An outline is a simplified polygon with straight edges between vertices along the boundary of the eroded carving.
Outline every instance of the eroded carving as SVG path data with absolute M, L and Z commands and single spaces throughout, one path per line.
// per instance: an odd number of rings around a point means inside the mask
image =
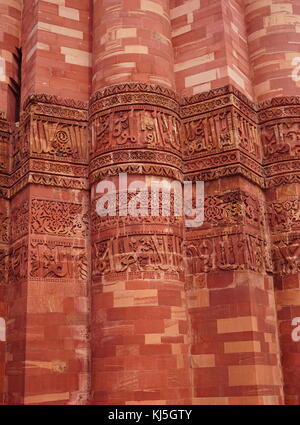
M 95 242 L 93 248 L 93 278 L 98 279 L 103 275 L 130 272 L 134 273 L 143 272 L 153 272 L 157 271 L 178 273 L 183 271 L 182 246 L 182 239 L 176 236 L 156 235 L 131 236 L 129 235 L 125 237 L 114 238 L 110 240 Z
M 32 280 L 65 279 L 73 279 L 86 280 L 88 274 L 87 269 L 87 260 L 84 247 L 72 243 L 52 241 L 45 241 L 34 239 L 31 241 L 30 252 L 30 268 L 29 275 Z

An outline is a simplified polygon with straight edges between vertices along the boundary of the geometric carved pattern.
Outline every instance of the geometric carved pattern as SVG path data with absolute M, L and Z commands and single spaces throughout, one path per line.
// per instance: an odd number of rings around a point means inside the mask
M 145 168 L 141 174 L 167 175 L 171 178 L 179 178 L 179 174 L 174 173 L 173 167 L 190 179 L 196 171 L 201 179 L 209 180 L 228 175 L 242 175 L 262 188 L 300 180 L 298 154 L 300 109 L 297 98 L 281 98 L 281 101 L 266 102 L 256 105 L 250 102 L 235 87 L 229 86 L 180 100 L 169 90 L 158 86 L 138 83 L 126 83 L 98 92 L 92 97 L 89 109 L 91 125 L 91 147 L 89 148 L 87 127 L 88 123 L 87 104 L 45 95 L 34 95 L 29 98 L 20 125 L 13 133 L 12 165 L 14 173 L 8 181 L 15 182 L 29 173 L 29 178 L 24 183 L 46 184 L 51 186 L 87 188 L 87 184 L 69 182 L 61 176 L 71 175 L 73 166 L 76 178 L 87 179 L 88 151 L 91 153 L 92 182 L 109 175 L 117 174 L 120 170 L 113 168 L 123 162 L 123 169 L 135 174 L 139 173 L 137 164 L 148 165 L 149 171 Z M 172 169 L 164 174 L 157 164 L 161 162 L 166 169 L 171 165 Z M 20 165 L 26 164 L 30 157 L 29 168 L 20 172 Z M 37 167 L 44 177 L 34 174 Z M 48 176 L 51 169 L 54 175 L 51 181 Z M 59 168 L 60 161 L 65 164 Z M 163 157 L 159 158 L 158 149 Z M 16 193 L 12 187 L 11 194 Z M 3 123 L 2 128 L 8 130 Z M 8 133 L 2 133 L 5 138 Z
M 213 225 L 223 225 L 227 226 L 241 224 L 246 224 L 258 228 L 264 225 L 264 206 L 262 202 L 242 191 L 237 190 L 235 191 L 227 192 L 221 195 L 213 196 L 206 196 L 204 202 L 204 227 L 206 224 Z
M 84 237 L 87 233 L 87 227 L 88 221 L 87 214 L 83 214 L 83 208 L 81 204 L 77 204 L 62 202 L 45 200 L 33 199 L 31 202 L 31 232 L 37 234 L 44 234 L 62 236 Z
M 272 233 L 300 230 L 300 198 L 293 197 L 279 202 L 280 201 L 273 202 L 268 204 L 268 211 L 269 223 Z
M 0 200 L 0 243 L 8 243 L 9 241 L 9 220 L 10 220 L 9 216 L 8 203 L 4 203 L 4 202 Z
M 29 233 L 29 201 L 25 200 L 20 204 L 16 206 L 12 210 L 11 231 L 11 235 L 12 241 L 13 241 L 17 240 L 26 235 Z
M 177 154 L 184 162 L 185 179 L 190 179 L 196 171 L 199 175 L 195 178 L 206 180 L 216 179 L 228 175 L 242 175 L 263 189 L 282 183 L 288 177 L 283 175 L 280 169 L 263 168 L 264 164 L 272 164 L 280 159 L 292 158 L 297 159 L 299 139 L 299 124 L 295 116 L 300 109 L 288 106 L 296 104 L 295 98 L 282 98 L 281 102 L 265 103 L 256 105 L 250 102 L 237 90 L 230 86 L 180 100 L 168 90 L 163 90 L 158 86 L 134 83 L 126 83 L 96 93 L 91 100 L 90 109 L 92 128 L 92 157 L 91 166 L 93 181 L 111 174 L 112 165 L 135 162 L 145 167 L 145 162 L 156 163 L 161 161 L 153 155 L 157 147 L 164 156 L 166 150 Z M 299 165 L 291 164 L 287 183 L 292 180 L 299 180 Z M 138 148 L 147 149 L 144 156 L 130 158 L 128 152 Z M 122 152 L 123 157 L 113 157 L 115 150 Z M 274 119 L 284 115 L 284 122 L 274 122 Z M 169 159 L 168 164 L 173 164 L 180 169 L 180 165 Z M 134 174 L 139 172 L 133 166 L 130 171 Z M 157 169 L 154 174 L 164 175 Z M 272 124 L 267 123 L 269 119 L 273 119 Z M 173 114 L 169 112 L 173 104 Z M 145 169 L 143 174 L 151 174 Z M 154 105 L 149 108 L 144 105 Z M 265 114 L 263 108 L 268 108 Z

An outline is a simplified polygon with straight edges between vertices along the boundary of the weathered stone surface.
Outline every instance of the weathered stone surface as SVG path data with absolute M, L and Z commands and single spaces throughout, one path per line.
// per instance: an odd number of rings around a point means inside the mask
M 0 5 L 0 169 L 0 404 L 300 404 L 300 343 L 292 340 L 293 319 L 300 316 L 299 255 L 300 151 L 299 27 L 299 7 L 296 0 L 276 1 L 166 0 L 96 0 L 92 10 L 88 0 L 31 1 L 7 0 Z M 127 172 L 128 182 L 139 181 L 145 187 L 142 197 L 146 198 L 155 179 L 166 184 L 205 181 L 204 224 L 191 229 L 177 216 L 137 217 L 123 216 L 101 217 L 96 213 L 98 183 L 104 180 L 116 184 L 118 200 L 123 196 L 118 177 Z M 22 47 L 22 76 L 16 63 Z

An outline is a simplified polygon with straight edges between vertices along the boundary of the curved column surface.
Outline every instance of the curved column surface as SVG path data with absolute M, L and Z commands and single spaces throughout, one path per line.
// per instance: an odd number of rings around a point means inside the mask
M 278 314 L 278 329 L 280 338 L 282 370 L 284 381 L 284 385 L 285 403 L 289 405 L 299 405 L 300 401 L 300 386 L 299 382 L 300 374 L 299 330 L 300 318 L 300 289 L 299 266 L 299 248 L 300 244 L 299 229 L 299 223 L 297 219 L 299 212 L 300 198 L 299 184 L 291 184 L 282 186 L 270 188 L 267 193 L 268 201 L 269 218 L 272 232 L 272 246 L 274 266 L 276 299 Z
M 18 84 L 18 65 L 14 57 L 17 53 L 17 50 L 20 46 L 20 38 L 21 16 L 22 0 L 11 1 L 0 2 L 0 90 L 1 94 L 0 99 L 0 111 L 4 112 L 9 120 L 14 120 L 15 116 L 15 98 L 12 90 L 9 86 L 11 85 L 11 79 L 15 80 Z
M 264 153 L 265 170 L 267 178 L 266 184 L 267 188 L 266 195 L 268 206 L 268 216 L 272 239 L 272 248 L 274 268 L 274 278 L 278 315 L 278 325 L 281 347 L 282 366 L 284 381 L 285 404 L 300 404 L 300 366 L 299 337 L 297 331 L 297 326 L 300 322 L 300 282 L 299 275 L 300 265 L 299 258 L 300 236 L 299 213 L 300 199 L 299 154 L 296 141 L 300 136 L 299 126 L 300 118 L 299 108 L 300 102 L 300 97 L 282 97 L 265 102 L 261 107 L 267 109 L 260 112 L 261 130 Z
M 41 1 L 23 0 L 22 25 L 22 48 L 23 52 L 22 69 L 22 106 L 30 95 L 44 93 L 80 101 L 88 101 L 91 91 L 90 83 L 91 75 L 91 12 L 91 0 L 71 1 L 66 0 L 52 1 Z
M 11 211 L 7 253 L 2 254 L 2 242 L 0 236 L 0 269 L 7 260 L 5 289 L 8 308 L 7 319 L 7 404 L 85 404 L 89 396 L 88 378 L 89 356 L 88 333 L 88 239 L 87 201 L 89 197 L 87 177 L 88 159 L 87 106 L 83 101 L 89 100 L 90 54 L 89 50 L 90 32 L 90 0 L 76 2 L 65 0 L 57 1 L 5 0 L 11 13 L 15 4 L 22 3 L 21 43 L 22 47 L 22 101 L 23 111 L 18 125 L 11 129 L 10 148 L 10 167 L 7 172 L 13 176 L 7 190 Z M 0 199 L 0 218 L 3 213 L 4 200 Z M 22 183 L 16 187 L 16 174 Z M 12 30 L 12 19 L 5 25 Z
M 246 16 L 248 27 L 248 37 L 250 56 L 252 63 L 254 88 L 257 100 L 262 101 L 258 106 L 258 113 L 263 151 L 263 162 L 266 178 L 266 195 L 274 269 L 274 280 L 278 313 L 282 368 L 284 381 L 285 403 L 290 404 L 299 404 L 300 396 L 299 342 L 293 340 L 294 320 L 300 316 L 299 279 L 299 262 L 298 258 L 299 242 L 299 228 L 297 219 L 299 200 L 299 178 L 298 171 L 299 151 L 298 147 L 300 113 L 299 109 L 300 99 L 299 67 L 300 59 L 299 49 L 300 35 L 296 28 L 300 18 L 299 2 L 291 0 L 279 3 L 273 0 L 263 1 L 246 1 Z
M 93 86 L 94 94 L 90 102 L 90 120 L 92 135 L 90 170 L 90 179 L 92 186 L 91 236 L 92 240 L 92 382 L 92 404 L 182 404 L 189 403 L 191 394 L 188 363 L 187 322 L 185 302 L 182 246 L 183 242 L 183 222 L 173 216 L 163 217 L 160 210 L 157 217 L 151 217 L 151 182 L 156 181 L 166 187 L 174 181 L 182 183 L 181 143 L 179 139 L 179 128 L 178 105 L 173 94 L 169 89 L 174 87 L 173 60 L 168 2 L 160 0 L 112 1 L 99 0 L 94 2 L 94 67 Z M 122 172 L 128 183 L 140 186 L 140 195 L 147 215 L 134 217 L 129 213 L 122 215 L 132 194 L 127 198 L 118 178 Z M 115 216 L 100 217 L 96 208 L 101 197 L 97 191 L 99 182 L 116 186 L 117 207 Z
M 173 66 L 173 50 L 171 42 L 171 34 L 169 12 L 169 1 L 163 0 L 136 0 L 132 1 L 124 0 L 94 0 L 94 54 L 93 63 L 94 67 L 93 86 L 94 91 L 110 85 L 126 81 L 137 81 L 158 84 L 167 87 L 174 87 Z
M 265 200 L 263 190 L 264 180 L 256 177 L 262 172 L 257 165 L 262 161 L 261 143 L 254 110 L 249 106 L 241 108 L 242 103 L 234 95 L 230 101 L 226 92 L 222 95 L 216 89 L 207 100 L 199 95 L 191 98 L 190 102 L 182 106 L 181 113 L 186 134 L 183 148 L 185 163 L 185 178 L 194 181 L 205 180 L 204 222 L 201 227 L 186 229 L 185 238 L 187 302 L 191 324 L 191 363 L 193 370 L 193 404 L 282 404 L 283 396 L 277 328 L 277 315 L 273 285 L 269 230 L 265 218 Z
M 5 389 L 6 391 L 5 382 L 6 384 L 5 376 L 6 352 L 5 348 L 6 334 L 6 323 L 4 318 L 0 316 L 0 405 L 4 405 Z M 3 311 L 3 303 L 0 303 L 0 311 Z
M 278 2 L 274 0 L 263 1 L 259 0 L 246 0 L 246 18 L 248 30 L 248 41 L 250 58 L 253 70 L 253 82 L 256 99 L 260 101 L 283 95 L 300 95 L 300 55 L 299 50 L 300 34 L 297 29 L 299 25 L 300 16 L 299 3 L 297 0 L 290 0 L 283 2 Z
M 151 183 L 155 181 L 167 188 L 174 180 L 180 186 L 182 179 L 178 116 L 176 112 L 176 103 L 167 90 L 137 83 L 110 88 L 93 97 L 91 109 L 92 141 L 92 159 L 90 165 L 90 175 L 92 186 L 92 319 L 92 378 L 93 404 L 190 404 L 191 386 L 189 376 L 187 329 L 187 318 L 185 306 L 183 251 L 183 227 L 182 218 L 171 216 L 163 216 L 161 209 L 156 217 L 151 217 Z M 116 184 L 116 216 L 100 217 L 96 211 L 97 203 L 101 197 L 97 192 L 97 183 Z M 135 194 L 127 195 L 119 181 L 119 173 L 127 174 L 128 185 L 136 184 L 141 187 L 138 191 L 146 216 L 133 217 L 130 212 L 122 216 L 129 202 Z M 174 204 L 174 192 L 171 190 L 170 203 Z
M 247 42 L 243 0 L 224 1 L 220 0 L 170 0 L 170 13 L 172 29 L 172 41 L 174 48 L 175 65 L 174 67 L 177 91 L 182 95 L 189 96 L 221 87 L 231 83 L 240 90 L 252 100 L 253 94 Z

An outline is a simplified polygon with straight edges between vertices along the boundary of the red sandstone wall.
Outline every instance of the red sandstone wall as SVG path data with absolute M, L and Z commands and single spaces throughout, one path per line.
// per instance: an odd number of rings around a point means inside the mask
M 182 221 L 172 225 L 168 219 L 159 218 L 147 222 L 140 220 L 138 225 L 128 218 L 119 221 L 100 219 L 93 213 L 93 245 L 92 262 L 93 266 L 92 311 L 92 386 L 94 397 L 92 402 L 96 404 L 186 404 L 191 402 L 188 350 L 187 321 L 185 301 L 182 249 Z M 138 179 L 149 183 L 154 177 L 145 176 Z M 129 175 L 129 181 L 138 177 Z M 114 231 L 118 225 L 122 230 Z
M 8 185 L 8 174 L 10 165 L 9 144 L 9 126 L 3 115 L 0 118 L 0 177 L 1 183 L 0 214 L 0 317 L 6 321 L 8 317 L 8 308 L 6 297 L 6 290 L 8 275 L 9 241 L 10 227 L 10 208 L 7 188 L 3 187 L 5 184 Z M 7 347 L 3 341 L 0 341 L 0 404 L 4 401 L 7 388 L 6 387 L 6 376 L 5 371 L 6 349 Z
M 187 260 L 188 264 L 186 285 L 192 329 L 191 359 L 194 377 L 194 404 L 277 404 L 282 402 L 282 383 L 277 332 L 276 309 L 273 288 L 273 279 L 269 274 L 272 267 L 268 243 L 269 238 L 264 217 L 264 197 L 260 190 L 245 180 L 231 177 L 207 183 L 206 188 L 205 214 L 206 220 L 200 231 L 187 232 Z
M 31 2 L 33 0 L 24 0 L 22 24 L 23 71 L 22 98 L 24 102 L 30 94 L 45 93 L 87 101 L 90 93 L 91 51 L 91 27 L 90 8 L 91 2 L 87 0 L 78 1 L 74 0 L 63 0 Z
M 262 125 L 262 137 L 264 152 L 264 161 L 267 174 L 273 173 L 277 175 L 277 185 L 267 185 L 266 195 L 268 212 L 268 218 L 271 235 L 274 269 L 274 280 L 279 322 L 279 332 L 281 345 L 282 363 L 284 381 L 285 399 L 287 404 L 299 404 L 299 342 L 292 339 L 293 325 L 293 320 L 299 317 L 299 222 L 298 218 L 299 210 L 299 181 L 295 174 L 295 167 L 297 167 L 298 151 L 295 144 L 299 133 L 299 118 L 295 116 L 300 109 L 283 106 L 289 103 L 299 102 L 296 97 L 286 98 L 279 98 L 279 102 L 274 99 L 270 102 L 266 102 L 268 113 L 261 113 L 260 118 Z
M 16 62 L 13 56 L 16 52 L 16 50 L 20 45 L 21 14 L 22 4 L 22 0 L 11 0 L 9 1 L 1 2 L 0 5 L 1 25 L 0 32 L 0 89 L 1 93 L 0 100 L 0 110 L 6 113 L 9 120 L 14 120 L 15 114 L 15 100 L 11 90 L 9 88 L 10 78 L 13 78 L 18 84 L 18 71 Z
M 29 167 L 33 170 L 29 182 L 24 175 L 19 186 L 15 186 L 11 194 L 11 247 L 8 282 L 6 298 L 9 305 L 8 348 L 7 372 L 8 376 L 8 402 L 14 404 L 79 404 L 86 403 L 89 391 L 89 379 L 88 375 L 89 361 L 88 328 L 89 311 L 88 290 L 89 272 L 87 264 L 89 260 L 88 228 L 88 194 L 85 181 L 86 169 L 80 162 L 86 161 L 87 150 L 84 144 L 86 132 L 86 111 L 55 105 L 55 117 L 51 108 L 51 116 L 47 116 L 47 103 L 36 104 L 32 103 L 25 109 L 30 112 L 22 122 L 18 139 L 19 145 L 14 145 L 14 154 L 13 168 L 21 173 L 30 154 L 33 159 Z M 33 125 L 30 130 L 32 144 L 29 149 L 23 136 L 29 125 Z M 46 114 L 41 121 L 38 111 L 42 109 Z M 54 167 L 48 159 L 58 158 Z M 59 176 L 63 172 L 64 178 Z
M 11 140 L 12 154 L 11 172 L 17 177 L 9 194 L 12 208 L 11 257 L 9 268 L 9 287 L 5 293 L 9 309 L 8 348 L 7 372 L 8 376 L 8 402 L 14 404 L 86 404 L 89 397 L 89 283 L 89 234 L 87 169 L 88 157 L 87 106 L 83 101 L 88 100 L 90 91 L 91 39 L 89 7 L 90 1 L 65 1 L 37 2 L 27 1 L 23 2 L 22 31 L 23 68 L 22 89 L 23 112 L 19 126 Z
M 284 386 L 286 404 L 299 405 L 300 400 L 299 381 L 300 372 L 299 363 L 299 342 L 292 340 L 292 333 L 294 328 L 292 325 L 294 319 L 300 316 L 300 297 L 299 274 L 298 265 L 299 261 L 298 248 L 298 233 L 299 226 L 297 218 L 299 201 L 299 185 L 295 184 L 290 184 L 283 187 L 270 188 L 267 193 L 270 224 L 272 233 L 273 249 L 275 268 L 275 285 L 277 306 L 278 310 L 279 330 L 281 345 L 283 371 L 285 387 Z
M 1 303 L 1 307 L 0 311 L 2 316 L 0 318 L 0 405 L 3 405 L 5 402 L 5 396 L 7 388 L 6 387 L 6 375 L 5 371 L 6 361 L 6 344 L 5 340 L 6 328 L 6 322 L 4 318 L 5 317 L 7 317 L 7 312 L 4 303 Z
M 245 13 L 247 24 L 249 52 L 253 71 L 253 85 L 256 99 L 259 101 L 279 96 L 300 95 L 300 83 L 293 80 L 292 75 L 293 70 L 299 65 L 299 61 L 294 62 L 295 58 L 299 58 L 299 47 L 300 35 L 298 29 L 300 12 L 299 9 L 299 2 L 296 0 L 288 0 L 283 2 L 269 1 L 249 0 L 245 2 Z
M 104 87 L 126 81 L 134 81 L 158 84 L 164 87 L 174 88 L 173 61 L 173 51 L 171 41 L 171 31 L 169 9 L 169 2 L 164 0 L 95 0 L 94 5 L 94 40 L 93 44 L 94 48 L 93 61 L 94 65 L 93 80 L 93 90 L 96 91 Z
M 299 83 L 294 63 L 298 55 L 298 7 L 296 0 L 279 3 L 275 1 L 131 0 L 60 0 L 33 2 L 24 0 L 22 14 L 19 2 L 0 4 L 0 56 L 5 59 L 5 75 L 0 76 L 0 157 L 0 313 L 7 321 L 7 344 L 0 343 L 0 401 L 12 404 L 251 404 L 299 404 L 299 347 L 291 338 L 291 320 L 299 314 L 298 156 L 299 128 Z M 189 229 L 176 217 L 102 219 L 95 213 L 97 182 L 104 180 L 115 182 L 120 171 L 150 187 L 151 180 L 205 181 L 205 222 L 201 228 Z M 22 51 L 22 113 L 20 124 L 14 125 L 14 102 L 8 97 L 8 77 L 17 78 L 11 55 L 18 43 L 20 27 Z
M 244 15 L 243 1 L 199 0 L 170 0 L 172 31 L 172 40 L 174 48 L 176 85 L 178 91 L 184 95 L 191 95 L 203 92 L 232 83 L 251 99 L 252 97 L 251 72 L 249 66 L 247 39 Z
M 96 93 L 92 97 L 91 115 L 92 121 L 91 171 L 92 193 L 92 335 L 92 402 L 96 404 L 185 404 L 191 402 L 191 386 L 188 359 L 187 320 L 185 303 L 182 244 L 183 240 L 183 223 L 172 224 L 167 218 L 141 220 L 129 219 L 101 220 L 95 213 L 95 187 L 101 178 L 115 181 L 112 176 L 122 172 L 128 173 L 129 182 L 138 178 L 147 185 L 147 192 L 151 181 L 157 178 L 157 169 L 165 170 L 164 175 L 180 179 L 180 172 L 174 166 L 180 164 L 181 149 L 177 132 L 178 116 L 168 108 L 174 101 L 169 99 L 167 90 L 160 96 L 146 86 L 135 84 L 120 85 L 116 90 L 113 104 L 114 89 Z M 173 55 L 168 2 L 157 0 L 118 1 L 110 2 L 103 0 L 94 2 L 94 67 L 93 86 L 95 91 L 108 85 L 132 81 L 154 84 L 174 88 Z M 138 171 L 148 154 L 155 157 L 155 165 Z M 134 168 L 130 163 L 136 157 Z
M 185 161 L 186 178 L 190 180 L 205 180 L 205 223 L 198 229 L 186 229 L 186 249 L 187 267 L 186 286 L 191 324 L 191 354 L 194 382 L 194 404 L 280 404 L 282 400 L 282 380 L 280 366 L 275 300 L 273 287 L 270 239 L 266 218 L 265 198 L 255 174 L 255 159 L 262 160 L 262 152 L 256 126 L 250 105 L 243 107 L 243 113 L 230 102 L 226 91 L 219 91 L 193 97 L 193 105 L 187 104 L 181 109 L 189 142 L 186 146 Z
M 299 32 L 297 31 L 300 9 L 297 1 L 287 1 L 283 3 L 272 2 L 247 1 L 246 6 L 246 15 L 249 49 L 253 73 L 253 83 L 256 100 L 268 100 L 260 105 L 261 109 L 268 108 L 268 113 L 261 112 L 259 116 L 262 131 L 263 161 L 267 175 L 284 173 L 276 186 L 267 184 L 266 196 L 274 266 L 274 279 L 278 312 L 285 396 L 286 404 L 299 404 L 299 388 L 298 343 L 292 340 L 292 322 L 299 312 L 298 241 L 296 212 L 298 204 L 299 188 L 298 179 L 292 175 L 298 159 L 297 141 L 299 136 L 299 108 L 294 109 L 284 106 L 299 101 L 295 96 L 300 95 L 297 67 L 299 56 Z M 279 102 L 270 99 L 285 95 L 294 97 L 279 98 Z

